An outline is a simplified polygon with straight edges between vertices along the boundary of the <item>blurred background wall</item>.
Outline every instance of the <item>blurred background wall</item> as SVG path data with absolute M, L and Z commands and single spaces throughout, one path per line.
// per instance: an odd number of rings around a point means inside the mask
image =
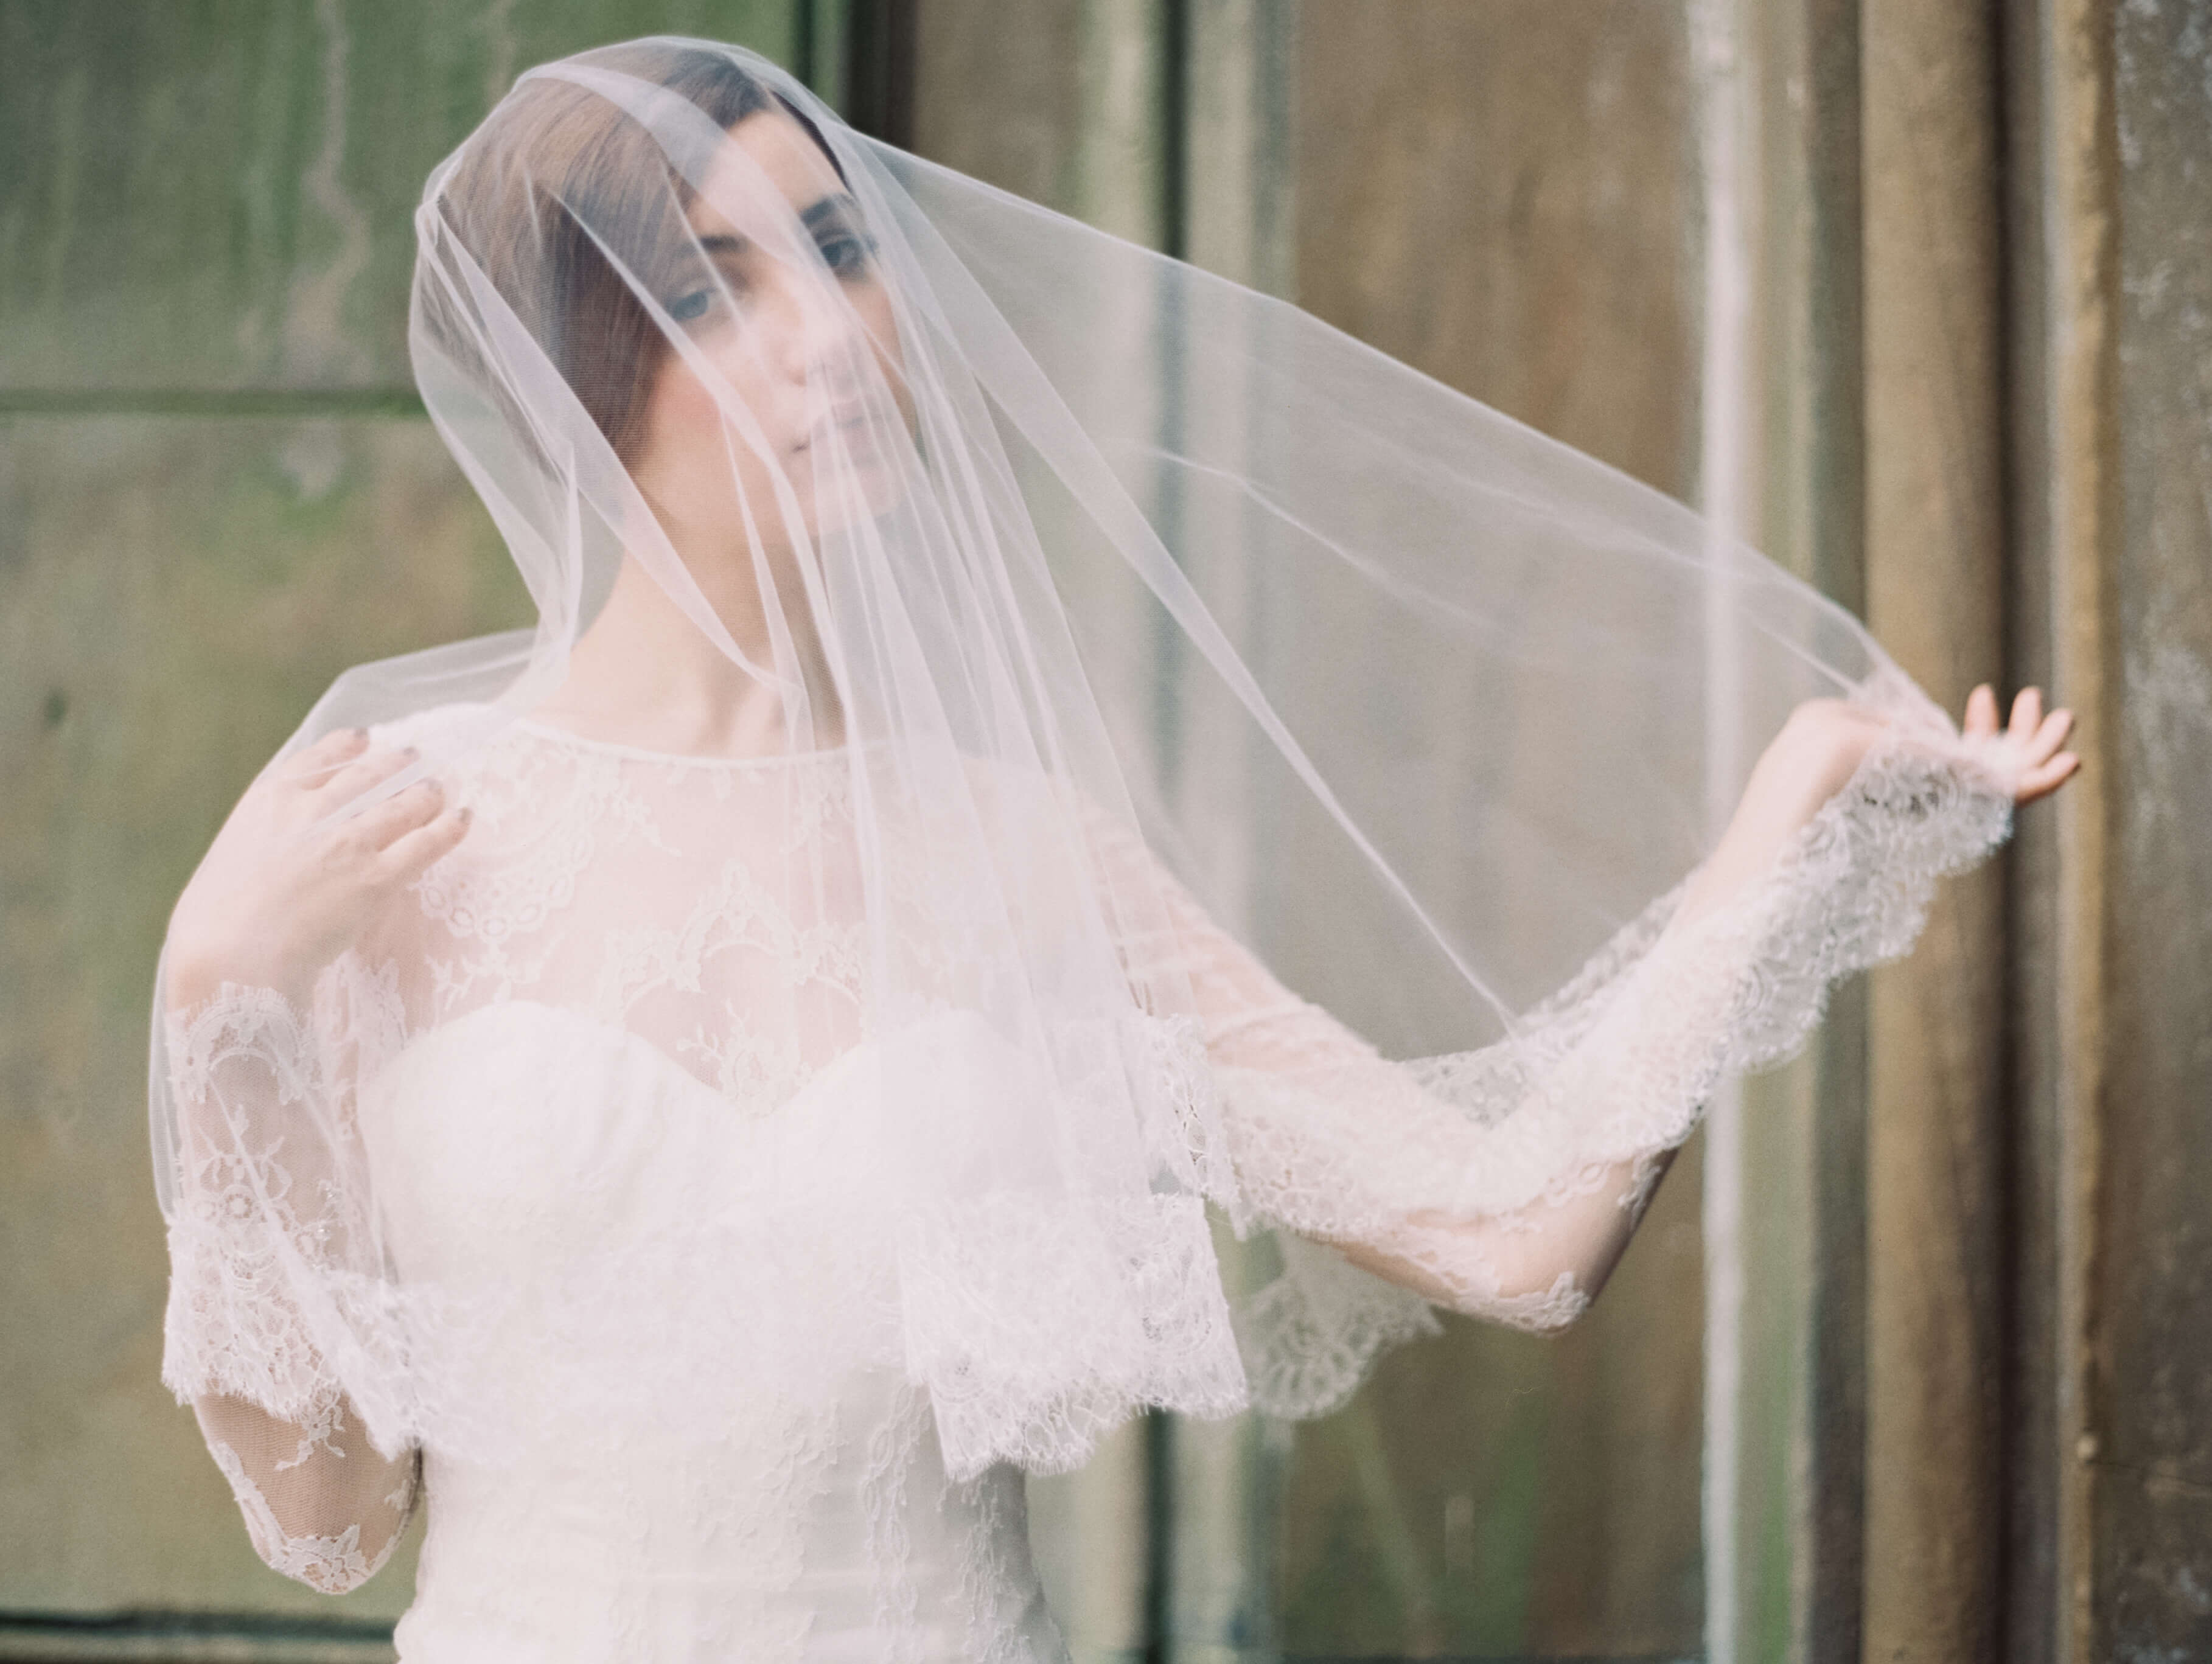
M 1283 1655 L 2078 1661 L 2212 1656 L 2212 0 L 0 0 L 0 1658 L 386 1658 L 412 1556 L 335 1601 L 262 1569 L 189 1418 L 157 1386 L 163 1263 L 140 1116 L 150 968 L 167 908 L 234 795 L 343 665 L 529 616 L 492 529 L 418 412 L 403 352 L 410 213 L 425 173 L 529 64 L 641 32 L 696 33 L 769 52 L 879 136 L 1272 292 L 1735 525 L 1848 603 L 1954 709 L 1975 680 L 2041 680 L 2083 718 L 2084 778 L 2026 817 L 2014 855 L 1948 894 L 1921 953 L 1843 996 L 1812 1054 L 1717 1105 L 1594 1314 L 1559 1341 L 1462 1324 L 1389 1359 L 1350 1409 L 1314 1424 L 1141 1423 L 1080 1474 L 1032 1485 L 1037 1550 L 1080 1656 L 1238 1660 Z

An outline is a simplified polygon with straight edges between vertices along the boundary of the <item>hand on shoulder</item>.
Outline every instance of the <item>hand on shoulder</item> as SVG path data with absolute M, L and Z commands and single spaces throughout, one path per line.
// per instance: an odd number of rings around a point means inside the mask
M 335 731 L 265 773 L 240 797 L 172 914 L 166 957 L 167 1002 L 172 1010 L 185 1010 L 212 996 L 224 981 L 270 987 L 304 1005 L 319 972 L 361 937 L 387 900 L 462 841 L 471 817 L 434 779 L 423 778 L 379 797 L 377 790 L 418 762 L 416 750 L 375 744 L 363 728 Z M 361 798 L 371 799 L 354 814 L 333 814 Z

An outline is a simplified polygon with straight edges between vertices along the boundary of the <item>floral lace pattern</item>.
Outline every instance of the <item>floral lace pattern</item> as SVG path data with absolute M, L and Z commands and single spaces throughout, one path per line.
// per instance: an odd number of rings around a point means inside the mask
M 313 1112 L 330 1097 L 318 1046 L 301 1014 L 274 990 L 226 985 L 188 1021 L 171 1014 L 167 1042 L 172 1082 L 179 1104 L 191 1107 L 179 1130 L 178 1157 L 186 1172 L 168 1234 L 173 1272 L 166 1322 L 165 1380 L 182 1394 L 211 1391 L 234 1394 L 300 1424 L 309 1447 L 323 1442 L 336 1414 L 337 1398 L 294 1291 L 294 1263 L 326 1264 L 328 1248 L 346 1227 L 349 1195 L 285 1157 L 277 1117 L 247 1113 L 247 1105 Z
M 1937 881 L 1981 859 L 2010 833 L 2011 799 L 1992 780 L 1899 742 L 1877 747 L 1748 892 L 1688 926 L 1671 927 L 1688 879 L 1623 927 L 1567 987 L 1525 1016 L 1508 1040 L 1476 1050 L 1395 1063 L 1284 987 L 1171 887 L 1172 927 L 1133 956 L 1144 973 L 1184 975 L 1199 992 L 1241 1205 L 1259 1221 L 1285 1227 L 1282 1275 L 1249 1297 L 1236 1320 L 1255 1404 L 1287 1416 L 1322 1414 L 1350 1396 L 1382 1351 L 1435 1327 L 1425 1300 L 1299 1237 L 1377 1247 L 1431 1299 L 1492 1321 L 1541 1333 L 1570 1324 L 1589 1303 L 1587 1278 L 1561 1266 L 1561 1240 L 1596 1241 L 1607 1261 L 1648 1205 L 1662 1157 L 1688 1138 L 1723 1078 L 1784 1060 L 1812 1033 L 1836 980 L 1904 955 L 1918 935 Z
M 397 1531 L 385 1536 L 373 1555 L 362 1546 L 362 1522 L 349 1521 L 337 1537 L 288 1534 L 235 1450 L 221 1440 L 210 1438 L 209 1449 L 233 1490 L 258 1555 L 274 1570 L 325 1594 L 343 1594 L 359 1586 L 382 1567 L 398 1541 Z M 385 1499 L 386 1506 L 403 1519 L 413 1510 L 414 1488 L 410 1480 Z
M 848 753 L 729 763 L 656 756 L 521 722 L 450 768 L 447 788 L 477 813 L 471 836 L 325 975 L 306 1013 L 269 990 L 233 987 L 166 1027 L 178 1168 L 164 1380 L 198 1406 L 263 1558 L 319 1589 L 351 1588 L 381 1564 L 415 1503 L 418 1447 L 432 1515 L 418 1603 L 400 1631 L 410 1661 L 517 1650 L 544 1658 L 803 1655 L 836 1639 L 890 1661 L 1060 1656 L 1026 1555 L 1018 1471 L 1068 1468 L 1138 1408 L 1312 1416 L 1341 1403 L 1383 1350 L 1436 1329 L 1435 1303 L 1538 1330 L 1571 1321 L 1589 1299 L 1577 1243 L 1624 1237 L 1720 1080 L 1801 1045 L 1835 979 L 1906 950 L 1937 881 L 2002 840 L 2010 802 L 1966 771 L 1899 746 L 1876 753 L 1749 895 L 1686 926 L 1663 896 L 1497 1045 L 1397 1063 L 1280 985 L 1130 837 L 1093 825 L 1085 856 L 1120 917 L 1120 969 L 1139 999 L 1116 1025 L 1070 1020 L 1044 1035 L 1049 1076 L 980 1017 L 994 991 L 965 981 L 993 930 L 1048 938 L 1067 907 L 1048 859 L 1000 914 L 965 905 L 925 805 L 882 865 L 895 940 L 859 924 Z M 1222 1291 L 1204 1209 L 1211 1199 L 1243 1234 L 1277 1228 L 1281 1273 L 1232 1310 Z M 1012 1136 L 1043 1102 L 1060 1106 L 1063 1143 L 1033 1147 Z M 1133 1192 L 1066 1182 L 1119 1163 L 1154 1178 Z M 938 989 L 885 1028 L 884 967 L 902 987 Z M 436 713 L 384 738 L 435 744 Z M 1027 812 L 1008 791 L 978 794 L 990 814 Z

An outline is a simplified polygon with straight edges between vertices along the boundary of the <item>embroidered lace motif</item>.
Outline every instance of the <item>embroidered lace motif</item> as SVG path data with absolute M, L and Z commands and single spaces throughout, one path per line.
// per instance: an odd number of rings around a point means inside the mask
M 1147 1153 L 1193 1188 L 1097 1206 L 1075 1223 L 1003 1188 L 939 1217 L 870 1207 L 872 1130 L 848 1118 L 856 1068 L 927 1091 L 971 1082 L 1021 1101 L 988 1033 L 952 999 L 892 1041 L 863 1043 L 871 947 L 793 861 L 819 875 L 850 816 L 837 753 L 752 764 L 660 759 L 520 724 L 448 778 L 477 816 L 468 842 L 423 877 L 408 905 L 323 976 L 310 1013 L 265 989 L 232 987 L 167 1026 L 180 1166 L 164 1380 L 198 1408 L 264 1559 L 319 1589 L 349 1588 L 381 1565 L 415 1502 L 417 1444 L 432 1503 L 422 1597 L 401 1637 L 428 1659 L 459 1635 L 501 1636 L 544 1657 L 647 1656 L 663 1622 L 768 1658 L 793 1657 L 842 1624 L 886 1659 L 1055 1656 L 1023 1540 L 1018 1472 L 1074 1466 L 1107 1429 L 1145 1403 L 1309 1416 L 1342 1402 L 1382 1349 L 1436 1328 L 1432 1302 L 1538 1330 L 1570 1321 L 1648 1198 L 1653 1175 L 1725 1074 L 1774 1062 L 1803 1042 L 1834 980 L 1907 950 L 1938 878 L 1986 853 L 2009 829 L 2009 800 L 1964 772 L 1894 746 L 1873 756 L 1753 895 L 1685 928 L 1670 928 L 1680 891 L 1657 901 L 1503 1042 L 1396 1063 L 1274 980 L 1131 839 L 1097 830 L 1102 881 L 1164 897 L 1158 927 L 1122 944 L 1133 986 L 1186 985 L 1196 1015 L 1135 1016 L 1120 1033 L 1059 1037 L 1065 1055 L 1150 1082 L 1139 1123 Z M 1248 1232 L 1278 1226 L 1281 1273 L 1231 1312 L 1213 1266 L 1201 1194 Z M 907 954 L 957 987 L 960 939 L 938 920 L 918 847 L 902 862 Z

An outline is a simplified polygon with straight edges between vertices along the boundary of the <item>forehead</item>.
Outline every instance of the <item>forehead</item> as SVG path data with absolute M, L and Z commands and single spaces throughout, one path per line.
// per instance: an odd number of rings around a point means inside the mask
M 729 131 L 729 142 L 718 152 L 690 207 L 688 218 L 702 232 L 744 231 L 747 228 L 731 224 L 716 203 L 738 209 L 757 200 L 764 183 L 793 209 L 803 210 L 824 197 L 841 193 L 844 188 L 829 159 L 797 123 L 780 109 L 758 112 L 738 122 Z

